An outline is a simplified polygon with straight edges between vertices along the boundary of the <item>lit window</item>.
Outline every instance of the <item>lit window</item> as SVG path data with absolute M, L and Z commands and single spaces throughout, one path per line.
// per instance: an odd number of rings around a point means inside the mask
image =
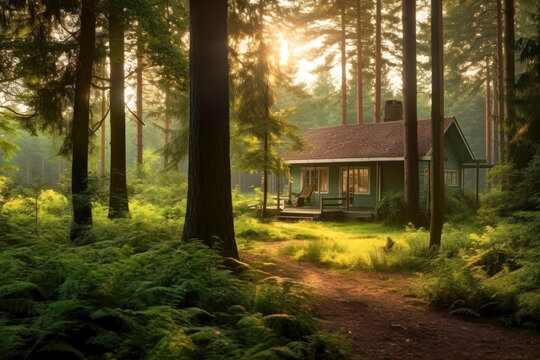
M 446 170 L 444 171 L 445 179 L 445 185 L 450 186 L 458 186 L 458 172 L 455 170 Z
M 302 187 L 308 185 L 314 185 L 314 192 L 324 193 L 328 191 L 328 168 L 302 168 L 301 171 Z
M 349 192 L 357 194 L 369 194 L 370 190 L 369 187 L 369 168 L 349 168 Z M 342 168 L 342 177 L 341 175 L 342 183 L 342 191 L 346 193 L 347 185 L 347 170 Z

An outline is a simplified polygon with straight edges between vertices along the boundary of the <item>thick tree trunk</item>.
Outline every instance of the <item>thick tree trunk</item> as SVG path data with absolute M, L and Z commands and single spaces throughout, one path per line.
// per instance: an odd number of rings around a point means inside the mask
M 497 47 L 497 96 L 498 130 L 498 143 L 499 147 L 498 152 L 498 162 L 504 161 L 506 152 L 505 147 L 505 125 L 504 92 L 504 69 L 503 46 L 503 35 L 502 12 L 502 0 L 497 0 Z
M 357 6 L 357 40 L 357 102 L 357 124 L 362 124 L 363 120 L 363 110 L 362 95 L 363 97 L 362 88 L 362 82 L 363 84 L 362 75 L 362 45 L 361 38 L 362 40 L 361 23 L 361 5 L 360 0 L 357 0 L 356 6 Z
M 419 183 L 418 160 L 417 121 L 417 112 L 416 45 L 416 0 L 402 0 L 403 22 L 403 109 L 404 131 L 404 172 L 406 217 L 408 222 L 418 223 L 419 219 Z
M 92 214 L 91 203 L 88 188 L 88 160 L 89 126 L 90 115 L 89 102 L 95 44 L 95 27 L 96 23 L 95 10 L 95 0 L 83 0 L 81 14 L 81 28 L 78 43 L 79 51 L 76 74 L 73 113 L 72 136 L 73 149 L 72 160 L 72 190 L 73 222 L 71 230 L 71 240 L 77 240 L 84 236 L 92 222 Z
M 264 157 L 266 158 L 264 162 L 263 177 L 263 199 L 262 218 L 264 219 L 266 216 L 266 209 L 268 201 L 268 155 L 267 157 L 268 151 L 268 132 L 264 132 Z
M 492 159 L 491 150 L 491 114 L 490 110 L 491 100 L 491 96 L 490 73 L 490 68 L 489 59 L 486 59 L 486 82 L 485 105 L 485 153 L 488 163 L 492 162 L 491 157 Z
M 381 44 L 382 40 L 381 29 L 382 18 L 381 11 L 381 0 L 376 0 L 376 23 L 375 46 L 375 83 L 374 116 L 374 122 L 376 123 L 380 122 L 381 118 L 381 56 L 382 51 L 381 48 Z
M 163 142 L 164 147 L 168 145 L 169 141 L 169 137 L 170 119 L 169 115 L 170 113 L 170 106 L 169 89 L 167 89 L 167 91 L 165 95 L 165 104 L 164 125 L 164 144 Z M 168 165 L 168 158 L 165 154 L 163 161 L 164 161 L 164 169 L 167 169 Z
M 491 132 L 492 146 L 491 150 L 492 156 L 492 163 L 494 164 L 498 163 L 499 155 L 499 125 L 498 121 L 499 117 L 499 108 L 498 81 L 498 71 L 497 56 L 494 56 L 493 61 L 491 72 L 493 74 L 492 79 L 493 84 L 492 91 L 492 102 L 491 107 L 492 111 L 491 128 Z
M 111 84 L 110 95 L 111 151 L 110 191 L 109 208 L 109 218 L 119 218 L 129 216 L 129 210 L 127 193 L 126 174 L 126 149 L 124 87 L 124 29 L 125 29 L 123 9 L 121 4 L 111 2 L 109 6 L 109 33 L 110 55 L 110 74 Z
M 346 125 L 347 121 L 346 96 L 346 37 L 345 24 L 346 20 L 345 15 L 345 6 L 342 2 L 341 7 L 341 121 L 342 125 Z
M 105 176 L 105 168 L 106 146 L 106 121 L 104 120 L 106 112 L 106 99 L 105 90 L 101 90 L 101 118 L 102 122 L 100 126 L 100 142 L 101 146 L 100 151 L 100 170 L 101 176 Z
M 143 161 L 143 96 L 143 48 L 142 43 L 139 39 L 137 45 L 137 77 L 136 100 L 136 108 L 138 121 L 136 121 L 136 158 L 137 164 L 141 165 Z
M 512 141 L 517 129 L 516 121 L 517 123 L 514 100 L 515 102 L 515 55 L 514 44 L 515 40 L 514 23 L 514 16 L 515 12 L 514 5 L 514 0 L 504 0 L 504 47 L 506 84 L 506 127 L 507 153 L 507 159 L 515 163 L 518 163 L 515 142 Z
M 267 213 L 267 207 L 268 185 L 268 134 L 265 130 L 264 139 L 264 146 L 265 162 L 263 172 L 263 180 L 262 178 L 263 184 L 263 200 L 262 213 L 261 215 L 263 219 L 266 217 Z
M 226 256 L 238 258 L 238 252 L 235 240 L 232 210 L 230 164 L 229 149 L 230 145 L 229 124 L 229 108 L 227 26 L 227 0 L 190 0 L 190 110 L 188 196 L 183 237 L 185 241 L 192 239 L 200 239 L 210 246 L 214 246 L 216 237 L 222 240 L 221 252 Z
M 431 213 L 430 236 L 430 248 L 438 249 L 441 244 L 441 237 L 443 224 L 444 194 L 444 75 L 443 52 L 442 7 L 442 0 L 431 0 L 431 40 L 432 82 L 432 106 L 431 111 L 432 121 L 432 144 L 431 179 Z

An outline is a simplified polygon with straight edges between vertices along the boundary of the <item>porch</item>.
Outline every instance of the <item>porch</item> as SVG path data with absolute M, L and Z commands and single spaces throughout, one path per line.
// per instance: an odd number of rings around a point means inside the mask
M 375 209 L 371 207 L 357 207 L 347 206 L 345 197 L 336 198 L 320 196 L 317 200 L 318 204 L 313 201 L 307 205 L 300 207 L 295 206 L 285 199 L 278 198 L 277 203 L 281 205 L 276 207 L 278 220 L 341 220 L 346 219 L 369 220 L 373 220 L 375 216 Z

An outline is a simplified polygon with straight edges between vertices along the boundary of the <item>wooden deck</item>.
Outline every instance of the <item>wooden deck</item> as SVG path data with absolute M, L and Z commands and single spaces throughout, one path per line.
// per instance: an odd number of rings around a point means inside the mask
M 346 219 L 373 220 L 375 215 L 375 210 L 372 208 L 351 208 L 348 210 L 343 207 L 327 207 L 322 209 L 313 207 L 281 207 L 278 215 L 278 219 L 283 220 L 305 220 Z

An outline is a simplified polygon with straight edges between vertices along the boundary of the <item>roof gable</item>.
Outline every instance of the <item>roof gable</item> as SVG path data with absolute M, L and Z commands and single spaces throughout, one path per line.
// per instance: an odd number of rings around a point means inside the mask
M 302 138 L 307 145 L 302 151 L 288 151 L 283 154 L 284 159 L 290 163 L 311 161 L 318 162 L 344 159 L 351 160 L 402 159 L 404 155 L 404 140 L 403 121 L 349 125 L 307 129 Z M 419 157 L 429 156 L 431 145 L 431 119 L 420 119 L 418 123 L 418 153 Z M 461 138 L 460 147 L 466 148 L 462 153 L 472 155 L 460 129 L 453 117 L 449 117 L 445 120 L 445 132 L 455 124 L 455 130 Z

